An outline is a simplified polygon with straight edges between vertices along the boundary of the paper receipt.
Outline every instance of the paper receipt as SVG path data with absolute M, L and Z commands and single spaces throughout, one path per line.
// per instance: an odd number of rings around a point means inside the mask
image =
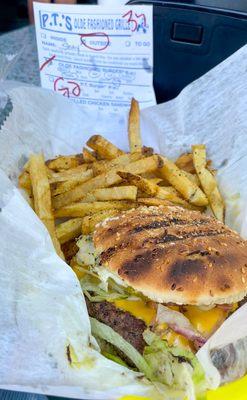
M 42 86 L 55 91 L 82 105 L 92 107 L 99 110 L 119 112 L 129 108 L 130 99 L 134 97 L 139 101 L 141 109 L 156 104 L 153 86 L 153 14 L 152 6 L 124 6 L 114 7 L 34 3 L 34 10 L 41 79 Z

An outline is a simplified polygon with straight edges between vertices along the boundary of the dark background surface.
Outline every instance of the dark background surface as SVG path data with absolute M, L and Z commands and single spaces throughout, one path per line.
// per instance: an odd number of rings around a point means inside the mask
M 0 0 L 0 34 L 5 32 L 25 26 L 29 24 L 28 17 L 27 0 Z M 235 10 L 242 11 L 246 12 L 247 6 L 247 0 L 183 0 L 189 4 L 193 4 L 202 5 L 209 7 L 216 7 Z M 98 0 L 78 0 L 77 2 L 81 4 L 96 4 Z M 181 2 L 178 0 L 172 0 L 176 3 Z M 158 0 L 156 1 L 162 3 L 162 0 Z
M 29 24 L 28 15 L 27 0 L 0 0 L 0 34 L 9 31 L 23 27 Z M 80 0 L 76 3 L 85 4 L 96 4 L 97 0 Z
M 11 391 L 0 390 L 0 399 L 3 400 L 47 400 L 47 397 L 42 395 L 38 395 L 32 394 L 15 392 Z
M 27 3 L 25 0 L 0 0 L 0 31 L 1 33 L 22 27 L 28 24 L 28 20 Z

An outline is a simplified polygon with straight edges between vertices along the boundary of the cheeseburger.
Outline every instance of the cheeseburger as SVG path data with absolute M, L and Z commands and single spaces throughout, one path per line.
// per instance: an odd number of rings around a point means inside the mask
M 77 244 L 79 248 L 76 261 L 87 271 L 80 282 L 85 295 L 93 333 L 97 340 L 103 354 L 114 361 L 141 372 L 150 380 L 166 390 L 167 395 L 173 398 L 202 398 L 207 385 L 203 371 L 195 355 L 197 351 L 217 329 L 238 307 L 239 303 L 247 294 L 247 243 L 238 234 L 210 216 L 173 206 L 145 207 L 123 212 L 117 216 L 107 219 L 96 226 L 93 236 L 81 236 Z

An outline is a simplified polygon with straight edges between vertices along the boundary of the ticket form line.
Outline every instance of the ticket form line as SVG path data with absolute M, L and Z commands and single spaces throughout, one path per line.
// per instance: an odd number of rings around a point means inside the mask
M 78 78 L 80 79 L 73 77 L 69 77 L 63 76 L 64 79 L 70 80 L 77 79 L 78 82 L 84 82 L 100 84 L 106 84 L 110 85 L 113 83 L 110 81 L 94 81 L 96 80 L 90 81 L 86 79 L 84 79 Z M 116 85 L 123 86 L 134 86 L 145 87 L 149 87 L 149 85 L 135 84 L 128 84 L 116 82 Z M 52 77 L 57 78 L 57 75 L 53 75 L 53 74 L 46 73 L 47 76 L 51 76 Z M 113 84 L 114 86 L 114 83 Z
M 129 67 L 123 66 L 125 67 L 117 66 L 106 65 L 94 64 L 93 66 L 89 64 L 86 64 L 73 61 L 69 61 L 55 58 L 53 61 L 54 62 L 61 62 L 70 64 L 74 64 L 81 65 L 86 67 L 90 67 L 91 70 L 93 70 L 97 68 L 97 67 L 104 68 L 118 69 L 122 69 L 127 70 L 125 69 L 142 70 L 144 69 L 142 65 L 142 67 Z M 151 71 L 151 68 L 146 68 L 146 71 Z
M 70 96 L 70 98 L 86 100 L 91 101 L 100 101 L 107 102 L 105 101 L 116 103 L 124 103 L 128 105 L 129 107 L 130 102 L 129 100 L 123 101 L 125 100 L 117 100 L 110 98 L 106 98 L 102 97 L 98 98 L 84 97 L 74 96 Z M 150 100 L 140 100 L 139 103 L 150 103 Z

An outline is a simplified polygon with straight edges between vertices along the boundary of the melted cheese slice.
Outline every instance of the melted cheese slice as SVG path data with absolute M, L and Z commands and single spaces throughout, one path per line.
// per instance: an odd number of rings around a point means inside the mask
M 151 324 L 155 317 L 156 311 L 151 302 L 149 303 L 144 301 L 140 299 L 141 300 L 119 300 L 113 301 L 116 307 L 125 311 L 129 312 L 136 317 L 143 320 L 148 326 Z M 191 351 L 191 348 L 188 339 L 170 330 L 164 337 L 167 341 L 170 346 L 177 346 L 185 348 Z M 162 328 L 164 329 L 167 327 L 166 324 L 162 324 Z M 174 306 L 173 309 L 178 309 L 179 307 Z
M 194 306 L 186 306 L 186 310 L 184 314 L 190 321 L 194 328 L 199 331 L 202 335 L 206 337 L 210 335 L 217 329 L 220 324 L 222 324 L 228 315 L 229 312 L 223 309 L 216 307 L 210 310 L 202 310 L 198 307 Z M 151 302 L 146 302 L 140 299 L 141 300 L 118 300 L 114 301 L 115 306 L 125 311 L 129 312 L 137 318 L 141 319 L 149 326 L 155 318 L 156 311 Z M 170 346 L 177 346 L 185 348 L 190 349 L 190 343 L 187 338 L 170 330 L 165 336 L 167 341 Z M 172 306 L 169 308 L 179 311 L 179 306 Z M 234 304 L 232 310 L 232 311 L 237 308 Z
M 216 307 L 210 310 L 205 311 L 196 306 L 185 306 L 186 310 L 184 314 L 190 321 L 196 330 L 206 337 L 215 331 L 221 323 L 225 320 L 228 315 L 228 311 L 226 311 L 220 308 Z
M 152 322 L 155 317 L 156 313 L 156 311 L 152 304 L 152 302 L 146 302 L 140 299 L 138 300 L 118 300 L 114 301 L 115 306 L 121 310 L 129 312 L 137 318 L 141 319 L 149 326 Z
M 176 346 L 189 350 L 191 350 L 191 347 L 188 339 L 181 335 L 174 332 L 175 331 L 170 330 L 164 337 L 167 341 L 169 346 Z
M 186 312 L 183 313 L 190 321 L 194 328 L 204 335 L 208 335 L 213 332 L 216 327 L 226 319 L 228 312 L 222 309 L 216 307 L 210 310 L 205 311 L 195 306 L 186 306 Z M 125 311 L 129 312 L 136 317 L 142 319 L 149 326 L 155 317 L 156 312 L 151 302 L 146 302 L 140 299 L 141 300 L 118 300 L 114 301 L 115 306 Z M 169 307 L 178 311 L 179 307 L 175 306 Z M 175 338 L 170 337 L 171 341 L 175 340 Z M 175 334 L 177 336 L 183 336 Z

